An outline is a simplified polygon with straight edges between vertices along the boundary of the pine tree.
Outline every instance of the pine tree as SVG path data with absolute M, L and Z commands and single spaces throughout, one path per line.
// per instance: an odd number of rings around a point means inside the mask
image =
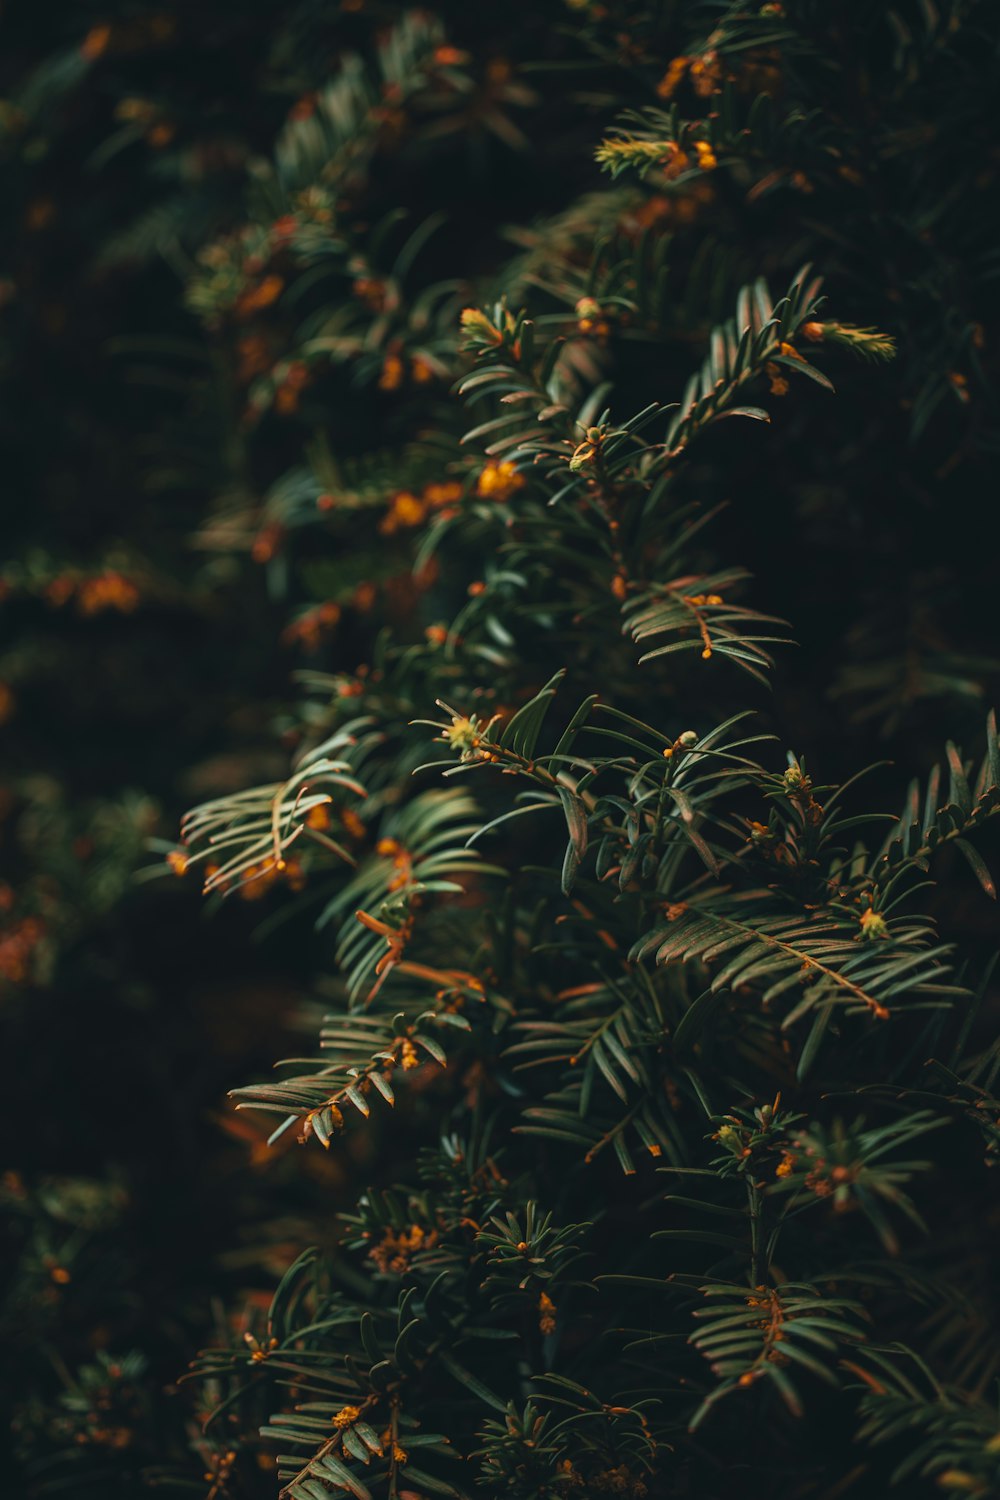
M 257 1285 L 187 1371 L 195 1452 L 208 1495 L 411 1500 L 431 1496 L 756 1495 L 993 1494 L 1000 1485 L 992 1173 L 1000 1138 L 989 856 L 1000 795 L 989 530 L 980 516 L 997 441 L 993 376 L 996 14 L 984 0 L 888 5 L 551 3 L 530 9 L 303 4 L 254 21 L 246 48 L 292 105 L 271 141 L 244 115 L 223 184 L 198 177 L 170 66 L 141 95 L 110 66 L 157 17 L 99 26 L 76 52 L 121 91 L 105 159 L 144 140 L 157 154 L 141 213 L 105 246 L 109 265 L 159 251 L 184 280 L 163 341 L 142 352 L 181 387 L 159 461 L 203 500 L 200 588 L 242 620 L 258 608 L 303 663 L 275 726 L 291 766 L 194 805 L 147 872 L 202 884 L 214 916 L 250 902 L 263 952 L 283 941 L 290 988 L 309 982 L 296 1056 L 234 1090 L 240 1130 L 295 1183 L 294 1256 L 262 1300 Z M 185 1483 L 184 1461 L 153 1438 L 128 1476 Z M 261 1185 L 252 1233 L 283 1200 Z M 138 1353 L 116 1378 L 143 1389 Z

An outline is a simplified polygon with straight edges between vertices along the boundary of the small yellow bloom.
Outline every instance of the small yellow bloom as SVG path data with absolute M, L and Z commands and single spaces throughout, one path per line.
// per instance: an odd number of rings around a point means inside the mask
M 444 739 L 454 748 L 465 752 L 477 748 L 480 742 L 476 724 L 471 718 L 457 717 L 452 719 L 452 723 L 444 732 Z
M 860 924 L 862 935 L 866 938 L 872 940 L 888 938 L 889 934 L 888 925 L 883 915 L 870 907 L 860 915 Z

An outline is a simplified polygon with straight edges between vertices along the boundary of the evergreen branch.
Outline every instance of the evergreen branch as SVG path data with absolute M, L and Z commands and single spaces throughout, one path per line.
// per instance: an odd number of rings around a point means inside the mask
M 796 1378 L 807 1374 L 833 1385 L 839 1383 L 830 1362 L 844 1349 L 864 1340 L 863 1309 L 856 1301 L 825 1295 L 814 1285 L 796 1283 L 748 1288 L 717 1282 L 701 1288 L 708 1304 L 693 1313 L 701 1325 L 690 1341 L 709 1362 L 719 1382 L 691 1418 L 691 1428 L 698 1428 L 721 1399 L 759 1382 L 772 1385 L 792 1415 L 801 1417 L 804 1409 Z

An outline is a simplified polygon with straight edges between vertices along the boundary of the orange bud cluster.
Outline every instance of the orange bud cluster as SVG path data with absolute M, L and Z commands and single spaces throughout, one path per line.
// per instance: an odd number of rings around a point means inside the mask
M 688 76 L 695 94 L 701 98 L 708 98 L 721 87 L 725 76 L 721 60 L 715 50 L 710 50 L 699 56 L 691 59 L 688 70 Z
M 469 61 L 469 54 L 451 45 L 444 45 L 437 47 L 433 55 L 434 62 L 440 67 L 461 66 Z
M 768 376 L 770 393 L 778 398 L 786 395 L 789 389 L 789 382 L 783 375 L 781 367 L 771 360 L 765 364 L 765 372 Z
M 422 521 L 426 513 L 426 508 L 418 497 L 409 491 L 399 491 L 391 500 L 387 511 L 379 523 L 379 532 L 384 535 L 390 535 L 402 528 L 413 527 Z
M 328 803 L 321 803 L 310 809 L 304 821 L 307 827 L 320 831 L 329 829 L 333 821 L 330 807 Z
M 44 936 L 44 925 L 38 918 L 26 917 L 16 921 L 0 932 L 0 980 L 13 984 L 23 983 L 30 977 L 35 953 Z
M 76 586 L 77 607 L 83 615 L 92 615 L 109 610 L 116 610 L 121 613 L 132 613 L 140 602 L 140 594 L 137 586 L 118 571 L 107 570 L 96 576 L 83 579 Z
M 116 570 L 107 569 L 90 577 L 79 577 L 72 574 L 60 574 L 49 581 L 43 590 L 45 600 L 54 607 L 60 607 L 74 599 L 81 614 L 92 615 L 111 609 L 130 614 L 138 605 L 141 597 L 137 585 Z
M 674 58 L 670 63 L 665 74 L 658 84 L 656 92 L 661 99 L 666 100 L 673 98 L 689 69 L 692 59 L 687 56 L 682 55 Z
M 381 1240 L 369 1250 L 368 1255 L 382 1273 L 401 1275 L 407 1271 L 413 1256 L 421 1250 L 431 1249 L 437 1243 L 438 1237 L 436 1230 L 428 1230 L 416 1223 L 398 1230 L 390 1226 L 384 1230 Z
M 270 366 L 270 358 L 266 340 L 259 335 L 248 335 L 238 340 L 236 347 L 237 361 L 237 378 L 240 383 L 245 385 L 257 376 L 266 372 Z
M 490 460 L 479 474 L 476 484 L 476 495 L 502 502 L 524 487 L 526 483 L 524 476 L 518 472 L 514 463 L 508 460 L 498 461 Z
M 578 300 L 575 309 L 577 316 L 577 330 L 580 335 L 592 339 L 601 344 L 606 343 L 612 329 L 612 314 L 606 311 L 595 298 L 587 296 Z
M 623 217 L 621 223 L 622 232 L 631 238 L 636 238 L 648 228 L 659 224 L 683 227 L 694 223 L 700 212 L 712 202 L 715 196 L 712 184 L 704 178 L 689 178 L 681 190 L 676 191 L 670 196 L 654 195 L 635 208 L 630 208 Z
M 381 838 L 376 845 L 376 853 L 381 857 L 391 859 L 395 872 L 390 880 L 388 888 L 391 891 L 399 890 L 409 883 L 412 875 L 412 858 L 399 842 L 392 838 Z
M 250 1357 L 253 1362 L 258 1363 L 265 1361 L 274 1350 L 278 1348 L 278 1338 L 272 1337 L 262 1342 L 248 1331 L 244 1335 L 244 1340 L 250 1353 Z
M 387 512 L 378 525 L 382 535 L 391 535 L 402 528 L 410 528 L 421 524 L 430 513 L 440 510 L 456 502 L 461 498 L 463 487 L 459 481 L 437 481 L 426 484 L 418 495 L 405 489 L 392 496 Z
M 343 808 L 339 814 L 342 827 L 349 836 L 359 841 L 366 837 L 366 829 L 364 823 L 352 808 Z
M 332 601 L 327 601 L 310 609 L 287 627 L 282 635 L 282 642 L 288 645 L 297 644 L 308 650 L 315 650 L 321 643 L 325 635 L 336 626 L 342 615 L 341 606 Z
M 111 26 L 107 24 L 100 24 L 91 28 L 80 47 L 81 55 L 89 61 L 95 61 L 106 52 L 112 39 L 113 32 Z
M 284 415 L 294 412 L 298 407 L 302 391 L 309 384 L 310 370 L 306 363 L 300 359 L 277 366 L 274 372 L 275 385 L 274 404 L 275 410 Z
M 276 274 L 270 274 L 253 283 L 237 299 L 235 309 L 239 317 L 248 317 L 273 304 L 284 290 L 284 279 Z
M 435 364 L 424 355 L 415 355 L 411 358 L 407 358 L 397 349 L 391 349 L 385 356 L 377 384 L 379 389 L 389 392 L 398 390 L 409 380 L 412 384 L 420 386 L 428 384 L 438 377 L 439 371 Z
M 403 385 L 406 377 L 406 367 L 402 358 L 397 353 L 389 353 L 385 358 L 377 384 L 379 389 L 386 391 L 395 391 Z
M 328 1128 L 333 1132 L 342 1131 L 344 1124 L 342 1112 L 335 1103 L 329 1101 L 318 1109 L 308 1111 L 303 1117 L 297 1139 L 300 1144 L 306 1144 L 315 1133 L 315 1122 L 317 1115 L 326 1114 L 328 1122 Z M 324 1139 L 323 1144 L 328 1147 L 329 1141 Z
M 671 181 L 683 175 L 691 166 L 691 159 L 687 152 L 675 141 L 670 141 L 665 143 L 662 157 L 659 163 L 660 168 L 667 180 Z
M 335 1428 L 342 1431 L 350 1427 L 360 1419 L 361 1413 L 360 1408 L 352 1405 L 347 1405 L 337 1412 L 332 1420 Z
M 263 564 L 271 561 L 277 553 L 284 536 L 284 528 L 280 523 L 272 522 L 263 527 L 254 539 L 251 549 L 251 555 L 254 562 Z
M 305 872 L 300 862 L 294 858 L 278 861 L 271 855 L 259 863 L 252 864 L 243 871 L 237 894 L 245 901 L 259 901 L 275 884 L 282 880 L 294 891 L 300 891 L 306 884 Z
M 352 290 L 356 298 L 370 311 L 374 313 L 381 313 L 385 308 L 387 293 L 387 283 L 380 277 L 360 276 L 353 283 Z

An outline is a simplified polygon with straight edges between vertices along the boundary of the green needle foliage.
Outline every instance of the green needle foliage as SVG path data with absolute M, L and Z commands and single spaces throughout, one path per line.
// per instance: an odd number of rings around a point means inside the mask
M 1000 738 L 987 701 L 997 673 L 979 623 L 996 560 L 980 512 L 999 449 L 995 365 L 998 15 L 987 0 L 837 5 L 612 1 L 421 9 L 316 1 L 263 9 L 271 83 L 299 100 L 240 160 L 238 192 L 207 188 L 168 136 L 145 210 L 102 251 L 123 265 L 155 250 L 177 274 L 177 339 L 141 352 L 174 380 L 179 443 L 163 486 L 202 492 L 203 585 L 222 608 L 239 592 L 279 615 L 285 644 L 302 652 L 296 701 L 276 712 L 288 773 L 207 798 L 156 849 L 155 873 L 200 880 L 213 908 L 260 899 L 262 952 L 292 932 L 296 971 L 314 997 L 301 1051 L 232 1091 L 261 1157 L 342 1162 L 335 1193 L 293 1224 L 294 1259 L 196 1356 L 182 1380 L 209 1499 L 695 1497 L 983 1496 L 1000 1493 L 995 1164 L 1000 1143 L 990 819 L 1000 810 Z M 121 102 L 102 165 L 173 119 L 151 90 Z M 86 38 L 88 68 L 128 51 L 118 21 Z M 46 107 L 52 72 L 24 85 L 20 130 Z M 174 1459 L 144 1476 L 184 1485 Z

